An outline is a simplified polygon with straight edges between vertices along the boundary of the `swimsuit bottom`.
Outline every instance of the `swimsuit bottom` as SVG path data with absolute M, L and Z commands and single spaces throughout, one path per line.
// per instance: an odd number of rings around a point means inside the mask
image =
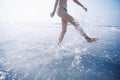
M 65 12 L 67 12 L 67 8 L 65 7 L 63 8 Z

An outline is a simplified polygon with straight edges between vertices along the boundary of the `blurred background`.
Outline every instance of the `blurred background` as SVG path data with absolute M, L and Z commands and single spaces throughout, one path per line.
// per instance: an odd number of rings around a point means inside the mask
M 50 18 L 50 14 L 52 11 L 54 6 L 55 0 L 0 0 L 0 80 L 120 80 L 120 9 L 119 4 L 120 6 L 120 0 L 79 0 L 82 4 L 88 8 L 88 12 L 86 12 L 80 7 L 73 3 L 73 0 L 68 0 L 68 11 L 74 18 L 78 20 L 80 24 L 89 36 L 94 37 L 99 35 L 99 41 L 90 44 L 86 42 L 84 38 L 79 35 L 72 25 L 68 25 L 68 29 L 62 44 L 61 46 L 57 46 L 57 41 L 59 34 L 61 30 L 61 24 L 60 26 L 61 21 L 59 17 L 55 14 L 54 18 Z
M 32 23 L 49 22 L 53 22 L 58 23 L 60 22 L 58 17 L 56 15 L 54 19 L 51 19 L 50 16 L 49 16 L 52 11 L 54 6 L 55 0 L 47 1 L 48 0 L 41 1 L 43 0 L 0 0 L 0 23 Z M 99 0 L 101 1 L 95 0 L 80 0 L 81 3 L 88 8 L 88 12 L 87 13 L 81 8 L 74 3 L 72 2 L 74 1 L 70 0 L 68 2 L 68 11 L 71 15 L 79 20 L 79 21 L 84 20 L 86 21 L 86 24 L 95 24 L 104 25 L 102 24 L 118 26 L 120 25 L 119 20 L 120 22 L 120 15 L 119 17 L 120 11 L 120 7 L 119 9 L 120 1 L 118 0 Z

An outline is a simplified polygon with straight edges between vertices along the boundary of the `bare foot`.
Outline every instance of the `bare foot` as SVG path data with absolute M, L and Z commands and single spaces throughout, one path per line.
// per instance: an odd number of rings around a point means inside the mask
M 59 41 L 57 42 L 58 46 L 61 46 L 61 41 Z
M 86 38 L 87 42 L 90 43 L 97 41 L 99 38 L 98 37 L 94 38 L 88 38 L 90 37 Z

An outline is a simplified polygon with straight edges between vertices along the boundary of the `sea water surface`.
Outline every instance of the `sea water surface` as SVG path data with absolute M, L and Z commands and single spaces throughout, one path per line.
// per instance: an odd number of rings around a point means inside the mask
M 61 46 L 57 46 L 57 39 L 61 29 L 61 26 L 56 24 L 46 24 L 42 25 L 38 24 L 0 24 L 0 80 L 120 80 L 120 27 L 118 26 L 104 26 L 106 25 L 100 26 L 95 25 L 93 26 L 88 26 L 84 27 L 85 30 L 88 35 L 92 37 L 99 36 L 99 40 L 97 42 L 93 43 L 87 43 L 84 38 L 80 36 L 78 32 L 70 25 L 68 26 L 68 30 Z

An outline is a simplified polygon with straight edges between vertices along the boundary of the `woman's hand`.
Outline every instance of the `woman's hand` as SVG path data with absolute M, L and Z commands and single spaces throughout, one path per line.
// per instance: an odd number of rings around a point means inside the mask
M 85 7 L 82 8 L 87 12 L 89 10 Z
M 52 17 L 54 17 L 55 12 L 53 12 L 49 15 Z

